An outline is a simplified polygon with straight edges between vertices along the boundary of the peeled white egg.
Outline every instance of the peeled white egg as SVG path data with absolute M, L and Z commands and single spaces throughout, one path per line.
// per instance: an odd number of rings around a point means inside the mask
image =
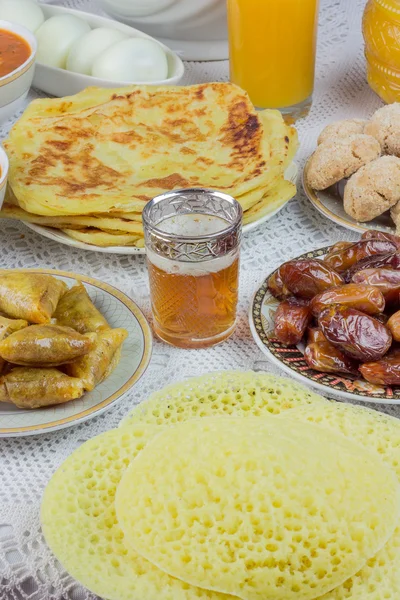
M 92 66 L 94 61 L 101 53 L 114 44 L 129 37 L 117 29 L 105 28 L 98 28 L 90 31 L 82 36 L 72 45 L 67 58 L 66 67 L 67 70 L 88 75 L 91 75 Z
M 90 26 L 84 20 L 72 15 L 61 15 L 51 17 L 40 26 L 36 33 L 38 44 L 37 61 L 52 67 L 65 68 L 68 54 L 71 47 L 78 38 L 90 31 Z
M 101 79 L 118 81 L 125 83 L 150 82 L 158 80 L 165 80 L 168 76 L 168 66 L 167 57 L 162 47 L 154 41 L 141 38 L 129 38 L 129 39 L 119 42 L 110 47 L 97 57 L 93 64 L 92 71 L 92 75 Z
M 35 32 L 45 20 L 43 12 L 40 6 L 33 0 L 0 0 L 0 20 L 6 20 L 23 26 L 32 32 Z

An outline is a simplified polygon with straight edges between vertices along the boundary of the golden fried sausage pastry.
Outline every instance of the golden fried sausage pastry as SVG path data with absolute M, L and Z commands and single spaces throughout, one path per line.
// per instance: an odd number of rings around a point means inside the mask
M 382 214 L 395 205 L 400 199 L 400 158 L 393 156 L 384 156 L 366 165 L 353 175 L 345 187 L 344 196 L 344 209 L 347 214 L 358 221 L 363 222 L 369 221 Z
M 82 381 L 68 376 L 56 369 L 16 367 L 8 373 L 0 378 L 0 402 L 7 402 L 15 404 L 18 408 L 32 409 L 64 403 L 81 397 L 84 393 Z
M 125 329 L 120 328 L 116 329 L 111 329 L 90 334 L 95 339 L 95 343 L 92 349 L 89 353 L 77 360 L 65 366 L 65 370 L 68 375 L 79 378 L 83 383 L 85 390 L 90 391 L 94 389 L 99 383 L 109 376 L 111 372 L 117 365 L 119 361 L 119 351 L 123 342 L 128 337 L 128 333 Z
M 89 335 L 82 335 L 71 328 L 53 325 L 33 325 L 12 334 L 0 342 L 0 357 L 11 363 L 25 366 L 52 367 L 70 362 L 85 355 L 92 349 L 94 342 Z
M 62 297 L 53 316 L 57 324 L 64 326 L 71 327 L 82 334 L 108 329 L 111 328 L 106 320 L 94 305 L 91 300 L 85 288 L 80 281 L 76 285 L 69 289 Z
M 360 119 L 349 119 L 335 122 L 328 125 L 323 129 L 318 138 L 318 145 L 327 141 L 331 139 L 335 139 L 349 136 L 355 134 L 360 134 L 364 133 L 364 128 L 367 121 Z
M 345 178 L 349 177 L 361 167 L 379 157 L 381 152 L 380 145 L 374 137 L 362 134 L 356 134 L 343 138 L 331 139 L 319 145 L 310 160 L 307 172 L 307 180 L 309 185 L 316 190 L 323 190 Z
M 9 271 L 2 271 L 0 274 L 0 311 L 13 318 L 26 320 L 31 323 L 48 323 L 55 310 L 60 298 L 67 289 L 66 283 L 50 275 L 31 272 Z
M 383 153 L 400 157 L 400 103 L 395 103 L 383 107 L 376 111 L 365 127 L 365 133 L 371 135 L 377 139 L 381 145 L 382 151 Z

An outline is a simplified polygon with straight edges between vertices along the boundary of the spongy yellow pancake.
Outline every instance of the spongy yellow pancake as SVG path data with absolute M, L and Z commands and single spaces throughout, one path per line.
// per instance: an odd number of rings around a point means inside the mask
M 123 475 L 116 494 L 116 514 L 127 544 L 167 573 L 191 584 L 235 595 L 247 600 L 310 600 L 335 588 L 357 572 L 384 544 L 394 532 L 400 513 L 400 488 L 394 472 L 375 454 L 348 440 L 344 436 L 310 424 L 272 417 L 254 418 L 214 418 L 193 420 L 164 430 L 145 447 Z
M 303 406 L 281 415 L 280 418 L 290 419 L 296 422 L 307 422 L 314 423 L 323 428 L 341 433 L 350 439 L 370 450 L 376 451 L 387 465 L 393 469 L 400 482 L 400 420 L 369 409 L 345 404 L 333 403 L 328 403 L 324 405 L 312 406 Z M 400 526 L 379 553 L 368 561 L 366 565 L 353 577 L 329 593 L 323 596 L 322 600 L 396 600 L 400 598 Z
M 259 117 L 245 92 L 230 83 L 212 83 L 186 87 L 133 86 L 117 89 L 89 88 L 74 96 L 58 99 L 40 99 L 32 102 L 11 131 L 8 140 L 4 143 L 10 162 L 9 181 L 20 206 L 30 213 L 41 215 L 72 215 L 101 213 L 109 211 L 140 211 L 148 200 L 160 193 L 177 188 L 204 187 L 216 189 L 243 199 L 247 208 L 259 201 L 282 173 L 297 144 L 295 131 L 284 124 L 282 117 L 276 110 Z
M 160 431 L 158 427 L 147 425 L 140 425 L 128 431 L 115 430 L 100 435 L 85 443 L 68 458 L 53 476 L 45 490 L 41 511 L 42 528 L 46 541 L 65 569 L 76 579 L 94 593 L 109 600 L 228 600 L 229 597 L 190 586 L 165 574 L 146 560 L 125 546 L 122 532 L 116 520 L 114 501 L 117 486 L 125 469 L 151 438 Z
M 122 233 L 118 232 L 104 231 L 94 228 L 87 228 L 82 230 L 68 229 L 62 229 L 62 231 L 72 238 L 84 243 L 101 247 L 124 246 L 131 246 L 144 247 L 144 241 L 142 237 L 137 234 Z
M 129 426 L 138 422 L 161 425 L 176 424 L 197 417 L 206 417 L 222 415 L 241 416 L 263 416 L 280 412 L 301 405 L 314 405 L 329 402 L 322 397 L 299 384 L 288 379 L 261 372 L 224 371 L 209 374 L 189 379 L 183 382 L 170 385 L 152 395 L 145 401 L 132 410 L 122 421 L 120 426 Z

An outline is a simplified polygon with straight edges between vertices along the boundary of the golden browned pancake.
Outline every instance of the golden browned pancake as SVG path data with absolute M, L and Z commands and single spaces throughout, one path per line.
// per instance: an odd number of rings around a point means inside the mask
M 20 120 L 13 128 L 5 145 L 10 161 L 9 180 L 20 206 L 30 213 L 47 216 L 59 215 L 85 215 L 110 211 L 140 212 L 147 201 L 158 194 L 177 188 L 202 187 L 214 188 L 243 199 L 246 209 L 257 203 L 281 175 L 288 158 L 296 147 L 293 130 L 284 125 L 282 117 L 275 111 L 268 111 L 261 117 L 257 114 L 246 93 L 236 86 L 226 83 L 212 83 L 187 87 L 134 86 L 113 90 L 90 88 L 74 96 L 61 99 L 42 99 L 32 102 Z

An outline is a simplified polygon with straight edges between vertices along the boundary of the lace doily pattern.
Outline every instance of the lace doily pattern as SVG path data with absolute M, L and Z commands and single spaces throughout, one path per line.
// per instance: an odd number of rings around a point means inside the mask
M 252 296 L 265 275 L 284 261 L 301 253 L 342 240 L 356 240 L 358 235 L 334 225 L 316 212 L 299 189 L 297 196 L 273 220 L 244 236 L 242 255 L 241 293 L 238 328 L 233 337 L 222 345 L 208 350 L 178 350 L 155 341 L 152 361 L 144 377 L 122 401 L 106 413 L 80 426 L 41 436 L 1 440 L 0 481 L 0 600 L 95 600 L 95 596 L 86 591 L 68 576 L 47 549 L 40 531 L 39 516 L 40 499 L 47 481 L 67 456 L 84 441 L 106 430 L 117 426 L 121 418 L 136 404 L 142 401 L 152 392 L 170 383 L 214 370 L 229 369 L 249 369 L 277 372 L 252 340 L 247 317 Z M 315 145 L 320 129 L 333 120 L 352 117 L 367 117 L 382 104 L 366 83 L 360 20 L 366 0 L 321 0 L 321 11 L 317 68 L 317 81 L 313 107 L 308 118 L 298 123 L 301 147 L 297 160 L 301 169 Z M 133 298 L 150 319 L 147 273 L 143 257 L 110 255 L 71 249 L 43 238 L 15 222 L 1 221 L 0 244 L 3 268 L 34 267 L 53 268 L 87 274 L 116 286 Z M 228 80 L 228 62 L 187 63 L 184 84 Z M 100 13 L 95 0 L 65 0 L 57 3 L 73 8 Z M 4 139 L 21 112 L 0 126 L 0 140 Z M 381 410 L 400 417 L 400 408 L 379 406 Z M 32 90 L 27 102 L 45 95 L 37 90 Z

